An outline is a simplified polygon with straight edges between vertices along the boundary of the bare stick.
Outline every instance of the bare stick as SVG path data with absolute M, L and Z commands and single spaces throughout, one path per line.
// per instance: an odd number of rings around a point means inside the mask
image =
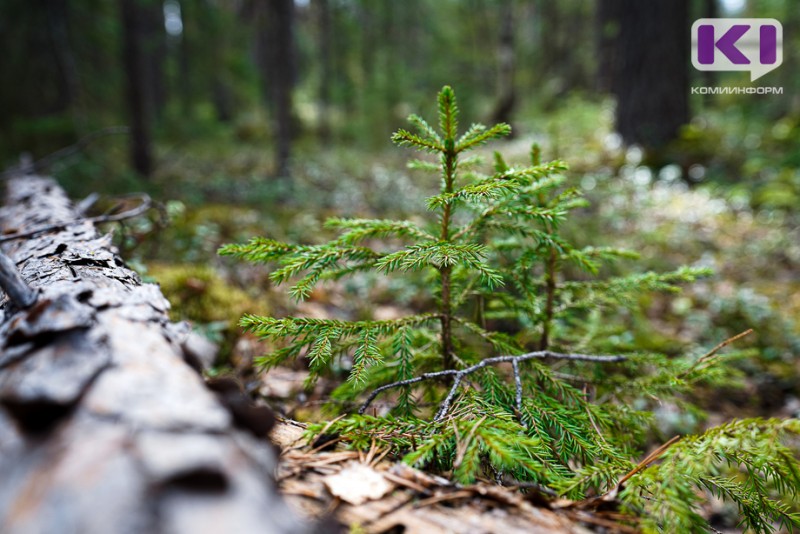
M 149 195 L 142 193 L 132 195 L 140 201 L 139 205 L 129 210 L 114 214 L 108 214 L 92 217 L 76 219 L 62 223 L 37 228 L 29 231 L 13 233 L 0 236 L 0 243 L 20 239 L 32 237 L 44 233 L 63 230 L 71 225 L 80 224 L 87 222 L 94 224 L 99 224 L 119 221 L 140 216 L 152 207 L 152 201 Z
M 638 473 L 645 469 L 665 453 L 670 447 L 682 438 L 676 435 L 668 441 L 657 448 L 640 461 L 635 468 L 622 477 L 613 488 L 598 498 L 600 501 L 609 501 L 614 500 L 625 482 Z
M 675 443 L 681 439 L 681 436 L 676 435 L 665 443 L 660 446 L 649 454 L 642 460 L 637 465 L 635 468 L 620 479 L 617 486 L 621 485 L 633 476 L 647 467 L 662 455 Z
M 434 418 L 434 421 L 438 421 L 442 419 L 449 409 L 453 399 L 454 399 L 461 382 L 463 378 L 464 374 L 456 374 L 452 386 L 447 396 L 441 405 Z
M 445 416 L 451 404 L 464 377 L 489 366 L 501 363 L 511 363 L 515 368 L 515 376 L 517 407 L 521 410 L 522 398 L 522 387 L 518 369 L 519 362 L 534 359 L 552 358 L 568 360 L 610 363 L 625 361 L 627 358 L 623 356 L 613 356 L 558 353 L 546 350 L 541 350 L 518 355 L 510 355 L 498 356 L 485 359 L 476 364 L 460 370 L 452 369 L 428 373 L 410 379 L 399 381 L 379 387 L 372 392 L 358 410 L 358 414 L 363 414 L 369 406 L 380 393 L 389 389 L 413 384 L 423 381 L 449 376 L 454 376 L 454 380 L 449 392 L 436 414 L 434 420 L 439 421 Z
M 521 377 L 519 369 L 519 361 L 515 359 L 512 362 L 513 373 L 515 382 L 515 405 L 518 413 L 521 417 L 522 409 L 522 388 Z
M 0 287 L 6 293 L 17 308 L 21 309 L 25 309 L 33 305 L 37 300 L 37 291 L 29 286 L 21 277 L 13 261 L 0 250 Z
M 754 331 L 752 328 L 749 329 L 727 339 L 717 345 L 697 360 L 690 368 L 683 372 L 680 376 L 682 378 L 692 372 L 703 368 L 704 364 L 710 361 L 717 352 L 728 345 L 748 335 Z

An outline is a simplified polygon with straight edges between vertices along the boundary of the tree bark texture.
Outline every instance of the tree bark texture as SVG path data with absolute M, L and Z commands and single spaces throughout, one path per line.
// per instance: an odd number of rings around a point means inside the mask
M 270 412 L 252 407 L 250 431 L 243 429 L 241 411 L 233 410 L 231 399 L 212 392 L 187 361 L 183 329 L 167 320 L 168 304 L 157 285 L 143 284 L 118 256 L 109 235 L 100 235 L 89 221 L 81 221 L 35 237 L 7 242 L 2 248 L 26 283 L 39 292 L 34 305 L 19 306 L 0 291 L 0 531 L 6 534 L 27 533 L 89 534 L 128 533 L 303 533 L 309 529 L 290 513 L 276 492 L 272 474 L 276 466 L 275 452 L 265 437 Z M 31 175 L 12 178 L 7 184 L 6 206 L 0 209 L 0 230 L 4 235 L 82 219 L 55 181 Z
M 597 12 L 600 50 L 603 55 L 600 62 L 599 85 L 610 90 L 617 100 L 616 128 L 627 144 L 639 144 L 647 148 L 660 149 L 677 137 L 679 128 L 689 121 L 689 23 L 688 0 L 651 0 L 647 2 L 636 0 L 600 0 Z

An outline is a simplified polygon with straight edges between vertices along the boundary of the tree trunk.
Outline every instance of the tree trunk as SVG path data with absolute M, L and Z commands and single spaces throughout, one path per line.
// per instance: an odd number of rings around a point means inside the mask
M 330 118 L 331 96 L 331 86 L 333 78 L 332 63 L 332 24 L 331 7 L 328 0 L 314 0 L 317 22 L 318 54 L 320 70 L 318 97 L 319 120 L 318 129 L 319 137 L 322 142 L 330 142 L 331 134 Z
M 130 154 L 132 167 L 142 176 L 150 176 L 153 170 L 151 130 L 152 96 L 147 74 L 146 58 L 143 43 L 146 32 L 146 24 L 143 10 L 138 0 L 120 0 L 123 47 L 123 62 L 127 79 L 127 104 L 130 121 Z
M 66 0 L 56 0 L 45 4 L 48 30 L 48 36 L 52 46 L 59 88 L 58 95 L 59 102 L 57 104 L 58 109 L 65 110 L 74 105 L 77 97 L 79 86 L 79 79 L 76 64 L 69 37 L 69 26 L 70 16 L 69 5 Z
M 231 121 L 234 115 L 233 108 L 233 98 L 229 86 L 221 79 L 215 78 L 212 82 L 212 100 L 216 113 L 217 119 L 223 123 L 227 123 Z
M 514 2 L 510 0 L 505 0 L 502 9 L 502 17 L 497 54 L 498 59 L 497 100 L 492 116 L 491 123 L 505 122 L 510 124 L 516 102 L 515 77 L 514 21 Z
M 596 4 L 595 22 L 596 26 L 595 32 L 598 52 L 598 65 L 596 73 L 596 85 L 599 92 L 611 93 L 616 66 L 618 62 L 617 53 L 619 48 L 616 44 L 619 38 L 623 7 L 622 2 L 614 0 L 599 0 Z
M 3 533 L 57 532 L 61 534 L 154 533 L 289 533 L 309 531 L 285 506 L 276 493 L 272 476 L 276 459 L 271 445 L 264 438 L 271 414 L 258 406 L 249 406 L 249 424 L 243 424 L 242 409 L 234 409 L 231 394 L 219 398 L 206 387 L 201 376 L 188 365 L 182 330 L 168 321 L 168 304 L 156 284 L 143 284 L 118 256 L 107 235 L 100 235 L 52 180 L 26 175 L 9 181 L 5 207 L 0 210 L 1 235 L 54 225 L 58 227 L 29 238 L 7 241 L 3 248 L 23 280 L 38 292 L 32 306 L 23 292 L 11 291 L 13 301 L 0 292 L 0 481 L 0 523 Z M 9 278 L 2 278 L 6 292 Z
M 601 61 L 601 79 L 608 74 L 609 80 L 599 85 L 609 87 L 617 102 L 616 127 L 627 144 L 638 144 L 650 149 L 660 149 L 676 137 L 680 127 L 689 121 L 688 95 L 689 91 L 688 69 L 689 37 L 688 0 L 652 0 L 644 3 L 639 0 L 600 0 L 598 11 L 598 25 L 601 29 L 601 49 L 606 55 Z
M 781 75 L 780 80 L 786 92 L 780 97 L 776 98 L 778 111 L 775 115 L 779 117 L 788 116 L 797 116 L 800 112 L 800 80 L 796 75 L 800 66 L 800 59 L 791 47 L 791 43 L 797 43 L 796 37 L 800 32 L 800 12 L 795 4 L 786 2 L 785 12 L 780 20 L 784 28 L 784 35 L 790 37 L 784 37 L 784 63 L 780 71 Z
M 202 54 L 205 65 L 203 81 L 210 90 L 211 101 L 218 121 L 228 124 L 234 117 L 234 97 L 231 85 L 233 74 L 230 70 L 227 59 L 231 38 L 230 34 L 231 28 L 227 23 L 227 7 L 223 4 L 212 2 L 203 2 L 197 6 L 197 14 L 196 21 L 199 32 L 203 37 L 204 48 Z
M 295 76 L 294 23 L 294 0 L 268 0 L 255 3 L 258 14 L 258 33 L 262 72 L 268 104 L 273 113 L 276 171 L 277 178 L 288 178 L 290 174 L 290 165 L 291 151 L 294 134 L 293 127 L 292 96 Z
M 180 93 L 180 99 L 182 111 L 186 118 L 193 118 L 193 107 L 195 100 L 192 89 L 193 73 L 193 69 L 195 66 L 192 62 L 195 50 L 190 41 L 190 37 L 193 33 L 194 27 L 193 20 L 196 16 L 196 6 L 192 1 L 181 0 L 180 5 L 180 12 L 183 25 L 178 48 L 178 90 Z
M 161 120 L 167 100 L 164 65 L 167 55 L 167 36 L 164 24 L 163 1 L 154 1 L 142 6 L 142 10 L 144 22 L 143 46 L 145 54 L 146 78 L 152 98 L 152 109 L 155 120 Z

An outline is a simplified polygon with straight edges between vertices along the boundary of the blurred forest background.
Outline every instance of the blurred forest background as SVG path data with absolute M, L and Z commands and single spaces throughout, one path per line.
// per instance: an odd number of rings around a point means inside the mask
M 800 5 L 794 0 L 215 0 L 0 0 L 0 74 L 0 160 L 8 167 L 26 152 L 75 196 L 150 191 L 163 205 L 160 215 L 127 224 L 119 239 L 125 255 L 144 276 L 159 281 L 173 303 L 175 319 L 186 318 L 223 348 L 221 366 L 238 366 L 263 349 L 240 333 L 234 322 L 243 311 L 356 317 L 394 313 L 393 308 L 412 307 L 420 289 L 357 279 L 297 305 L 269 289 L 266 273 L 216 258 L 218 245 L 260 235 L 312 243 L 325 234 L 320 222 L 327 216 L 409 216 L 438 185 L 405 167 L 406 153 L 392 148 L 388 138 L 412 111 L 431 117 L 430 101 L 443 84 L 451 84 L 459 94 L 463 120 L 510 122 L 515 136 L 493 147 L 523 162 L 533 140 L 542 146 L 544 159 L 563 158 L 571 165 L 570 180 L 587 191 L 592 203 L 568 229 L 581 244 L 624 246 L 642 252 L 645 268 L 668 269 L 684 264 L 714 267 L 717 274 L 674 299 L 644 301 L 644 316 L 626 316 L 622 325 L 606 333 L 615 345 L 675 353 L 713 344 L 748 327 L 757 329 L 748 341 L 755 357 L 740 365 L 750 378 L 744 390 L 724 400 L 760 413 L 800 412 L 800 209 Z M 702 73 L 691 68 L 689 28 L 696 18 L 720 16 L 777 18 L 784 26 L 784 64 L 753 84 L 784 88 L 781 95 L 691 95 L 692 86 L 750 86 L 747 73 Z

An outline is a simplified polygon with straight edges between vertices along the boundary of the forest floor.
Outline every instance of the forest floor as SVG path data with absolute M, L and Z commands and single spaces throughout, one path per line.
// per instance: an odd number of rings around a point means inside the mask
M 735 360 L 742 379 L 724 391 L 699 389 L 694 396 L 706 412 L 686 414 L 666 403 L 657 410 L 660 443 L 678 433 L 697 432 L 736 416 L 800 417 L 800 227 L 795 210 L 752 205 L 758 190 L 746 196 L 741 185 L 686 184 L 677 165 L 655 170 L 643 164 L 637 149 L 622 151 L 611 134 L 609 110 L 573 108 L 571 117 L 556 116 L 539 132 L 497 146 L 511 163 L 525 163 L 531 141 L 543 142 L 543 159 L 563 158 L 570 163 L 569 184 L 583 189 L 591 203 L 564 227 L 565 236 L 579 245 L 622 247 L 639 252 L 640 261 L 615 263 L 601 275 L 673 269 L 683 265 L 711 267 L 715 274 L 690 286 L 678 295 L 643 297 L 640 313 L 629 313 L 609 336 L 610 344 L 669 354 L 701 354 L 723 340 L 752 327 L 755 333 L 742 341 L 747 357 Z M 305 154 L 295 162 L 294 202 L 275 203 L 280 187 L 264 178 L 271 164 L 262 147 L 209 141 L 162 149 L 154 194 L 165 201 L 163 218 L 128 225 L 122 251 L 146 279 L 159 282 L 173 306 L 173 319 L 187 319 L 222 350 L 213 374 L 237 374 L 254 394 L 268 402 L 288 421 L 313 421 L 334 415 L 338 408 L 326 398 L 341 376 L 335 375 L 308 390 L 302 387 L 307 375 L 303 361 L 262 374 L 253 372 L 252 361 L 272 348 L 239 330 L 235 320 L 244 313 L 354 319 L 398 317 L 425 306 L 430 296 L 399 280 L 365 276 L 317 289 L 306 302 L 296 303 L 268 281 L 268 268 L 233 263 L 215 256 L 218 246 L 263 235 L 280 240 L 307 243 L 322 242 L 328 235 L 321 223 L 329 216 L 421 219 L 426 216 L 422 199 L 437 189 L 430 176 L 406 170 L 404 156 L 393 150 L 365 158 L 361 151 L 341 149 Z M 382 456 L 379 447 L 367 454 L 343 450 L 314 450 L 314 446 L 297 442 L 303 428 L 287 421 L 275 439 L 284 449 L 280 480 L 291 501 L 318 518 L 332 514 L 345 522 L 370 526 L 369 531 L 394 521 L 410 530 L 455 516 L 468 521 L 501 521 L 484 530 L 513 532 L 515 518 L 539 517 L 546 532 L 580 532 L 574 520 L 598 527 L 617 518 L 602 512 L 560 508 L 481 484 L 473 488 L 456 488 L 433 475 L 416 472 Z M 382 492 L 394 491 L 392 499 L 374 499 L 374 508 L 354 505 L 336 494 L 327 480 L 357 465 L 380 472 Z M 716 517 L 714 526 L 722 531 L 731 526 L 736 511 L 714 502 L 706 512 Z M 97 185 L 90 180 L 80 186 L 90 190 Z
M 696 397 L 706 414 L 685 414 L 669 403 L 658 409 L 659 433 L 664 439 L 677 433 L 697 432 L 737 416 L 800 416 L 800 366 L 795 356 L 800 352 L 800 236 L 790 214 L 757 212 L 709 188 L 691 188 L 679 180 L 661 180 L 645 167 L 624 163 L 620 168 L 573 174 L 571 179 L 586 189 L 591 203 L 565 230 L 578 244 L 623 247 L 641 252 L 642 262 L 613 266 L 610 272 L 666 270 L 685 265 L 712 267 L 715 275 L 686 288 L 679 296 L 652 296 L 643 301 L 644 314 L 628 316 L 623 327 L 613 334 L 615 343 L 670 354 L 703 352 L 722 340 L 752 327 L 756 332 L 743 341 L 751 356 L 735 363 L 742 373 L 741 383 L 723 391 L 697 391 Z M 399 282 L 366 277 L 317 289 L 306 302 L 295 303 L 267 281 L 268 269 L 221 262 L 211 255 L 219 244 L 265 234 L 273 238 L 307 242 L 320 241 L 326 234 L 320 223 L 329 215 L 419 217 L 425 216 L 391 204 L 394 197 L 424 197 L 427 184 L 403 170 L 401 160 L 373 164 L 357 178 L 343 178 L 315 200 L 315 208 L 271 210 L 267 218 L 259 209 L 228 204 L 184 206 L 175 218 L 180 224 L 167 232 L 187 231 L 187 255 L 206 250 L 208 263 L 199 268 L 197 259 L 176 264 L 162 260 L 151 262 L 146 275 L 160 281 L 180 317 L 194 318 L 197 326 L 222 345 L 229 355 L 217 372 L 239 374 L 252 390 L 290 420 L 317 420 L 337 413 L 327 394 L 336 386 L 336 377 L 318 382 L 312 391 L 303 388 L 307 373 L 303 363 L 274 369 L 265 375 L 252 375 L 252 359 L 271 350 L 269 346 L 249 335 L 242 335 L 230 319 L 244 312 L 349 319 L 398 317 L 425 306 L 426 297 Z M 286 422 L 277 441 L 285 447 L 279 481 L 290 502 L 312 517 L 331 517 L 347 525 L 361 525 L 365 532 L 386 531 L 400 524 L 409 532 L 426 532 L 458 522 L 457 531 L 531 532 L 531 525 L 541 525 L 542 532 L 586 532 L 585 528 L 624 532 L 618 513 L 569 503 L 558 505 L 529 493 L 523 497 L 513 488 L 499 488 L 488 480 L 468 488 L 457 487 L 436 476 L 414 470 L 384 456 L 380 447 L 366 455 L 344 449 L 320 450 L 300 440 L 300 429 Z M 361 503 L 347 501 L 352 489 L 336 490 L 330 479 L 365 476 L 364 470 L 375 474 L 377 489 Z M 704 510 L 721 532 L 734 532 L 736 510 L 716 500 Z M 510 145 L 524 159 L 526 140 Z M 320 176 L 308 172 L 306 188 L 319 190 L 312 181 Z
M 569 184 L 583 188 L 590 203 L 562 228 L 566 237 L 579 245 L 622 247 L 639 252 L 640 259 L 611 265 L 600 276 L 650 270 L 667 271 L 685 265 L 713 268 L 714 275 L 689 286 L 679 295 L 657 295 L 642 299 L 643 314 L 628 316 L 619 331 L 611 333 L 611 342 L 669 354 L 700 353 L 722 340 L 753 327 L 755 333 L 740 346 L 754 349 L 753 357 L 737 362 L 748 379 L 738 392 L 703 392 L 723 419 L 728 413 L 774 415 L 795 411 L 800 393 L 800 374 L 795 357 L 800 351 L 800 230 L 793 212 L 753 209 L 726 188 L 714 185 L 691 187 L 663 170 L 660 176 L 636 161 L 636 155 L 605 150 L 602 157 L 572 158 Z M 171 223 L 154 238 L 145 236 L 131 252 L 144 275 L 160 283 L 175 307 L 175 319 L 187 319 L 224 349 L 223 367 L 245 369 L 252 358 L 270 349 L 248 336 L 242 336 L 234 321 L 244 312 L 346 319 L 396 317 L 424 306 L 428 297 L 403 281 L 368 275 L 323 286 L 298 304 L 268 281 L 268 268 L 236 263 L 216 257 L 216 250 L 223 243 L 243 242 L 255 235 L 299 243 L 321 242 L 332 234 L 321 225 L 328 216 L 423 219 L 426 211 L 414 207 L 436 187 L 429 176 L 406 171 L 403 159 L 394 152 L 367 163 L 346 152 L 305 159 L 295 179 L 295 189 L 303 191 L 303 205 L 267 205 L 257 199 L 272 194 L 245 172 L 222 190 L 206 179 L 205 201 L 187 199 L 168 201 L 166 208 Z M 525 161 L 530 138 L 505 143 L 502 149 L 510 161 Z M 672 421 L 665 407 L 664 432 L 696 430 L 700 421 Z M 194 174 L 184 169 L 188 177 L 173 180 L 169 188 L 175 195 Z M 288 415 L 297 415 L 310 407 L 288 402 Z M 260 161 L 257 153 L 240 152 L 239 159 Z M 237 195 L 245 196 L 254 188 L 250 201 L 237 201 Z M 313 403 L 318 395 L 300 396 Z
M 611 501 L 569 501 L 565 499 L 553 500 L 527 487 L 522 494 L 518 486 L 503 487 L 489 480 L 479 480 L 468 486 L 457 485 L 444 477 L 422 471 L 390 459 L 377 443 L 367 453 L 333 447 L 329 444 L 315 447 L 306 440 L 302 423 L 283 420 L 270 436 L 282 450 L 277 478 L 280 490 L 292 508 L 302 515 L 323 522 L 336 522 L 347 527 L 348 532 L 405 532 L 409 534 L 425 534 L 433 532 L 492 532 L 550 534 L 588 534 L 592 526 L 610 532 L 631 533 L 637 530 L 619 520 L 629 518 L 616 511 Z

